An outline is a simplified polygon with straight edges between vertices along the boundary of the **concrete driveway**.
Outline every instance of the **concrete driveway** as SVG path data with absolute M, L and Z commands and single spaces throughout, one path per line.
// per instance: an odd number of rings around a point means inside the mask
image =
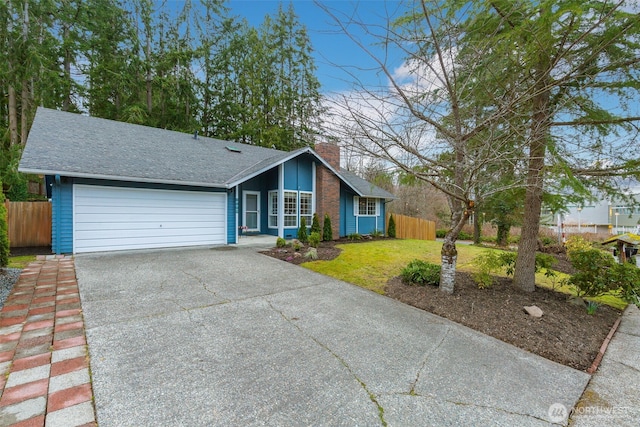
M 580 396 L 590 376 L 549 361 L 446 320 L 360 288 L 256 253 L 252 248 L 222 247 L 215 249 L 200 249 L 84 255 L 75 258 L 86 326 L 97 415 L 99 426 L 326 425 L 442 425 L 543 426 L 555 420 L 564 425 L 561 414 L 548 411 L 555 402 L 571 408 Z

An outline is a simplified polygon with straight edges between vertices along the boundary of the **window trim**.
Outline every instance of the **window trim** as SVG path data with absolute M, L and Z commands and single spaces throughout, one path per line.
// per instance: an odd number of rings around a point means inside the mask
M 278 229 L 278 190 L 269 190 L 268 193 L 268 225 L 267 223 L 269 229 Z M 272 224 L 272 220 L 276 221 Z M 275 198 L 273 197 L 275 194 Z
M 354 196 L 354 216 L 359 217 L 376 217 L 380 216 L 380 204 L 378 198 L 368 197 L 364 197 Z M 360 213 L 360 203 L 361 199 L 366 201 L 367 212 L 369 207 L 368 203 L 371 199 L 375 204 L 375 214 L 371 214 L 367 213 L 363 214 Z
M 313 192 L 307 191 L 298 191 L 298 214 L 299 218 L 305 217 L 307 228 L 311 227 L 313 219 Z M 302 195 L 309 195 L 309 204 L 308 202 L 309 210 L 310 214 L 302 214 Z

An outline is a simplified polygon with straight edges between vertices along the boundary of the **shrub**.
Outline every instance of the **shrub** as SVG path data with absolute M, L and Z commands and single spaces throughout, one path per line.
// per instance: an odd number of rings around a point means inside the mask
M 618 288 L 617 279 L 616 274 L 617 270 L 615 261 L 609 253 L 596 249 L 590 249 L 586 250 L 576 250 L 569 253 L 569 258 L 577 273 L 571 276 L 567 283 L 574 288 L 579 296 L 584 296 L 593 297 L 598 296 Z
M 418 259 L 414 259 L 405 267 L 401 270 L 401 276 L 404 282 L 408 284 L 414 284 L 422 286 L 428 285 L 437 286 L 439 285 L 441 266 L 436 264 L 429 263 Z
M 634 265 L 626 263 L 622 264 L 615 264 L 612 280 L 617 284 L 617 289 L 620 297 L 627 302 L 640 307 L 640 269 Z
M 313 216 L 312 223 L 310 231 L 311 234 L 316 233 L 318 233 L 318 235 L 321 235 L 321 230 L 317 213 L 314 213 Z
M 317 250 L 315 247 L 311 247 L 313 248 L 309 248 L 304 257 L 312 260 L 316 260 L 318 259 L 318 255 Z
M 295 238 L 292 242 L 292 247 L 296 252 L 300 250 L 302 246 L 300 241 L 296 239 Z
M 460 240 L 473 240 L 473 234 L 471 234 L 465 231 L 460 231 L 458 238 Z
M 314 248 L 316 248 L 319 246 L 320 240 L 320 236 L 319 232 L 312 232 L 309 237 L 309 245 Z
M 473 274 L 473 278 L 481 289 L 490 287 L 494 282 L 493 276 L 498 272 L 504 269 L 507 276 L 514 275 L 517 256 L 517 252 L 497 251 L 486 251 L 474 258 L 473 263 L 477 266 L 478 270 Z M 557 274 L 551 269 L 557 261 L 552 255 L 540 253 L 536 253 L 535 264 L 535 271 L 538 272 L 545 268 L 545 277 L 553 277 Z
M 325 241 L 329 241 L 333 240 L 332 229 L 331 220 L 328 214 L 325 214 L 324 220 L 323 229 L 322 239 Z
M 394 214 L 390 215 L 387 233 L 388 237 L 393 238 L 397 237 L 396 236 L 396 228 L 395 219 L 393 215 Z
M 276 241 L 276 247 L 280 248 L 284 248 L 287 244 L 285 239 L 281 237 L 278 237 Z
M 587 250 L 592 249 L 592 244 L 580 235 L 571 235 L 567 240 L 565 244 L 566 249 L 568 253 L 574 252 L 579 250 L 583 251 Z
M 358 240 L 362 240 L 362 235 L 361 235 L 358 233 L 352 233 L 348 235 L 347 236 L 348 239 L 353 241 Z
M 8 266 L 9 258 L 10 246 L 8 237 L 7 218 L 7 211 L 4 202 L 4 195 L 1 190 L 0 191 L 0 197 L 1 201 L 0 206 L 0 268 L 5 268 Z M 3 187 L 0 182 L 0 189 Z
M 385 234 L 381 231 L 376 229 L 372 231 L 370 235 L 375 238 L 383 237 L 384 235 Z
M 436 237 L 439 238 L 444 238 L 447 232 L 447 230 L 445 229 L 437 229 L 436 232 Z
M 306 220 L 303 216 L 300 221 L 300 226 L 298 230 L 297 236 L 299 241 L 302 243 L 307 243 L 308 241 L 307 229 Z

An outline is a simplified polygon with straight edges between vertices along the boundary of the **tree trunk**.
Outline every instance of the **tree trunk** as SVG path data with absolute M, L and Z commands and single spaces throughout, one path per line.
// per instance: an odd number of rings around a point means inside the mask
M 499 223 L 498 222 L 497 229 L 497 235 L 496 242 L 498 246 L 507 246 L 508 244 L 508 239 L 510 227 L 506 225 Z
M 548 82 L 549 78 L 549 58 L 545 52 L 540 52 L 541 58 L 535 73 L 536 81 L 536 94 L 533 99 L 533 112 L 529 151 L 529 158 L 524 210 L 523 223 L 514 273 L 514 283 L 522 290 L 530 292 L 535 291 L 535 261 L 542 203 L 545 158 L 550 126 L 550 95 Z
M 72 86 L 71 69 L 71 53 L 70 49 L 68 45 L 68 40 L 70 36 L 70 31 L 69 26 L 65 24 L 63 30 L 64 56 L 63 72 L 64 74 L 64 91 L 65 91 L 63 100 L 62 109 L 64 111 L 69 111 L 71 106 L 71 90 Z
M 482 226 L 478 213 L 477 212 L 475 216 L 474 214 L 474 236 L 473 238 L 474 244 L 480 244 L 481 242 Z
M 456 241 L 460 232 L 471 214 L 470 210 L 466 208 L 461 201 L 456 201 L 451 204 L 455 211 L 452 215 L 452 227 L 445 236 L 441 252 L 441 268 L 439 289 L 444 292 L 451 294 L 454 290 L 456 273 L 457 257 Z
M 8 91 L 8 107 L 9 123 L 10 145 L 14 145 L 18 144 L 18 122 L 17 101 L 17 97 L 15 89 L 13 84 L 9 84 Z M 12 66 L 9 66 L 10 74 L 9 72 L 10 79 L 15 76 L 11 71 Z

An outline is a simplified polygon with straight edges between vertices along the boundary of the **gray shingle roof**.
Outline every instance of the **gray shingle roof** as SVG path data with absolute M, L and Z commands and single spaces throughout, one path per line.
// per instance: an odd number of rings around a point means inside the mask
M 341 168 L 339 173 L 345 182 L 349 183 L 351 187 L 355 189 L 362 197 L 369 197 L 389 199 L 396 199 L 394 195 L 345 169 Z
M 189 134 L 92 117 L 43 108 L 38 108 L 19 167 L 20 171 L 29 173 L 130 181 L 163 183 L 228 188 L 303 153 L 310 153 L 322 160 L 312 149 L 304 148 L 290 152 L 203 137 L 196 139 Z M 380 197 L 394 198 L 389 193 L 352 174 L 334 171 L 361 196 L 369 195 L 373 188 L 382 192 Z M 240 152 L 230 151 L 227 147 L 238 148 Z

